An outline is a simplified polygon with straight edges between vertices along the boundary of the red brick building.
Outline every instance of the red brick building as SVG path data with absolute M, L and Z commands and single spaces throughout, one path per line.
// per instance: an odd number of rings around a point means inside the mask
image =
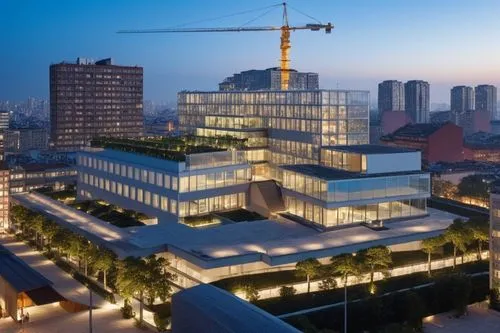
M 434 163 L 439 161 L 450 162 L 464 161 L 463 148 L 463 132 L 462 128 L 450 122 L 445 123 L 425 124 L 408 124 L 398 129 L 389 135 L 384 136 L 380 139 L 380 143 L 392 146 L 419 149 L 422 153 L 422 159 L 430 163 Z

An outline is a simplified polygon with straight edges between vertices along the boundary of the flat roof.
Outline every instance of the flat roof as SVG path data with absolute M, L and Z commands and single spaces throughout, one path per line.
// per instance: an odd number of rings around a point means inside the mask
M 53 283 L 47 279 L 16 256 L 0 245 L 0 277 L 4 278 L 17 292 L 24 292 L 37 289 L 51 285 Z
M 394 147 L 385 145 L 365 144 L 360 145 L 350 145 L 330 146 L 322 147 L 322 149 L 352 153 L 367 154 L 367 155 L 378 154 L 393 154 L 400 153 L 417 152 L 417 150 L 413 149 Z
M 270 265 L 278 265 L 296 262 L 311 257 L 327 257 L 383 244 L 387 245 L 398 244 L 422 239 L 440 234 L 459 216 L 446 212 L 428 208 L 428 216 L 395 222 L 386 223 L 387 230 L 376 231 L 360 225 L 339 229 L 321 232 L 281 217 L 277 221 L 269 220 L 243 222 L 204 229 L 191 228 L 179 223 L 169 223 L 120 229 L 110 224 L 37 193 L 13 194 L 13 200 L 55 218 L 70 229 L 106 246 L 122 257 L 133 255 L 139 256 L 168 251 L 203 268 L 212 268 L 254 262 L 264 262 Z
M 298 165 L 281 165 L 280 168 L 291 171 L 310 176 L 322 179 L 327 181 L 348 179 L 365 178 L 373 178 L 387 176 L 407 175 L 412 174 L 424 174 L 425 172 L 419 170 L 413 171 L 406 171 L 387 173 L 378 173 L 368 174 L 357 172 L 353 172 L 335 168 L 318 165 L 310 164 L 302 164 Z

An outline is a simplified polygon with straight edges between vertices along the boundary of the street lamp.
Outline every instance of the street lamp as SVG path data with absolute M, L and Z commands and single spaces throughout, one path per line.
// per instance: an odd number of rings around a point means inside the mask
M 92 290 L 89 287 L 89 333 L 93 333 L 93 320 L 92 316 L 93 304 Z
M 344 288 L 344 333 L 347 333 L 347 282 L 348 276 L 347 273 L 345 277 Z M 355 251 L 352 255 L 354 258 L 356 255 Z

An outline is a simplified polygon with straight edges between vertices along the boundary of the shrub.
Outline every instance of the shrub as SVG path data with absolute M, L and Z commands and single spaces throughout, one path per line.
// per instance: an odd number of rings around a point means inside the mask
M 154 316 L 154 322 L 159 332 L 163 332 L 167 330 L 167 327 L 170 322 L 170 318 L 168 317 L 163 317 L 159 315 L 161 314 L 155 313 Z
M 124 305 L 120 310 L 124 319 L 130 319 L 134 317 L 135 317 L 135 312 L 133 312 L 132 306 L 127 302 L 129 301 L 125 301 Z
M 319 284 L 319 289 L 323 291 L 330 290 L 331 290 L 337 287 L 337 283 L 335 279 L 336 278 L 330 277 L 326 277 L 328 278 L 324 278 Z
M 282 286 L 280 289 L 280 296 L 283 298 L 287 298 L 291 297 L 296 294 L 296 289 L 292 286 Z
M 248 284 L 242 287 L 242 288 L 245 293 L 245 297 L 249 300 L 248 301 L 252 303 L 257 301 L 260 297 L 258 291 L 258 289 L 252 284 Z

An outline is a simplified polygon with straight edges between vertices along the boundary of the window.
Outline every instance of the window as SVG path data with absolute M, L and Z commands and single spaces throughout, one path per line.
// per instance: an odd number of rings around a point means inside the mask
M 123 187 L 123 196 L 125 197 L 129 197 L 129 185 L 124 184 Z
M 165 175 L 164 178 L 164 187 L 168 189 L 170 189 L 170 175 Z
M 181 177 L 180 180 L 179 188 L 179 192 L 188 192 L 189 190 L 189 177 Z
M 159 186 L 163 186 L 163 176 L 160 172 L 156 173 L 156 185 Z
M 133 186 L 131 186 L 130 189 L 130 199 L 132 200 L 136 200 L 136 188 Z
M 171 184 L 172 190 L 177 191 L 178 189 L 178 184 L 177 177 L 172 176 L 172 180 Z
M 155 172 L 153 171 L 149 171 L 148 176 L 148 182 L 151 184 L 155 184 Z
M 137 201 L 142 202 L 143 202 L 143 190 L 140 188 L 138 188 L 137 191 Z
M 161 210 L 166 211 L 168 211 L 168 198 L 163 196 L 161 196 L 161 204 L 160 206 Z
M 151 205 L 151 193 L 148 191 L 144 191 L 144 203 L 147 205 Z
M 177 201 L 173 199 L 170 199 L 170 212 L 173 214 L 177 215 Z

